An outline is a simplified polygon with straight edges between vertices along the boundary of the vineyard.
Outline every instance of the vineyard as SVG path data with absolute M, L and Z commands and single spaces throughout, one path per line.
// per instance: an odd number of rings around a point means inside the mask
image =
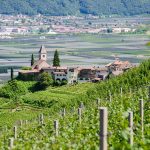
M 86 149 L 103 149 L 108 146 L 108 149 L 130 149 L 141 149 L 148 150 L 150 143 L 150 92 L 149 84 L 150 78 L 150 60 L 147 60 L 138 67 L 131 70 L 122 75 L 97 84 L 76 85 L 73 87 L 60 87 L 56 89 L 46 89 L 48 91 L 36 92 L 36 98 L 34 93 L 29 93 L 20 96 L 25 104 L 32 106 L 30 107 L 40 106 L 49 111 L 42 111 L 37 114 L 35 114 L 30 119 L 26 120 L 24 118 L 17 120 L 13 126 L 7 126 L 5 125 L 0 128 L 0 149 L 11 149 L 18 150 L 23 149 L 27 150 L 31 149 L 35 150 L 42 149 Z M 52 99 L 43 105 L 40 102 L 42 92 L 47 93 L 46 99 Z M 46 107 L 46 105 L 60 97 L 60 102 Z M 34 103 L 31 102 L 33 98 Z

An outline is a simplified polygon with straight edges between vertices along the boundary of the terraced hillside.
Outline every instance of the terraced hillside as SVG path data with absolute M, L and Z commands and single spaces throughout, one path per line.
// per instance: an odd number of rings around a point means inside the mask
M 141 148 L 146 150 L 149 148 L 150 140 L 150 119 L 149 115 L 150 111 L 148 86 L 150 81 L 150 60 L 147 60 L 140 65 L 140 67 L 135 68 L 116 78 L 113 78 L 97 84 L 80 84 L 72 86 L 67 86 L 55 88 L 49 87 L 46 91 L 42 91 L 33 93 L 29 90 L 33 85 L 34 83 L 21 83 L 25 85 L 24 89 L 25 93 L 21 89 L 22 93 L 16 99 L 8 98 L 4 95 L 7 85 L 1 88 L 0 92 L 1 100 L 0 124 L 1 128 L 0 141 L 0 148 L 7 149 L 9 145 L 16 149 L 20 149 L 23 147 L 26 149 L 99 149 L 100 130 L 99 125 L 99 107 L 106 107 L 108 110 L 108 145 L 109 149 L 137 149 Z M 128 117 L 131 110 L 133 113 L 133 126 L 129 126 Z M 133 135 L 133 144 L 128 142 Z M 140 113 L 142 109 L 144 112 L 144 119 L 142 120 L 143 113 Z M 12 113 L 7 108 L 12 106 Z M 144 106 L 140 107 L 140 102 L 143 102 Z M 133 130 L 134 135 L 129 131 Z M 9 144 L 10 141 L 14 143 Z M 6 121 L 10 119 L 10 122 Z

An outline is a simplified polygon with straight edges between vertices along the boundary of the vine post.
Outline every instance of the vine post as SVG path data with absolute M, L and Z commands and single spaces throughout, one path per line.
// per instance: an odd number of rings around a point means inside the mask
M 44 118 L 43 114 L 40 114 L 39 118 L 39 122 L 42 126 L 44 123 Z
M 62 116 L 63 117 L 65 117 L 66 113 L 66 109 L 64 108 L 63 107 Z
M 80 108 L 83 109 L 84 107 L 84 105 L 82 101 L 80 104 Z
M 133 145 L 133 112 L 130 111 L 128 116 L 129 126 L 129 132 L 130 134 L 129 137 L 130 135 L 129 139 L 129 143 L 132 147 Z
M 79 123 L 81 123 L 82 110 L 81 108 L 78 108 L 78 113 Z
M 96 100 L 96 104 L 99 109 L 100 100 L 98 97 Z
M 58 129 L 59 127 L 58 120 L 55 120 L 54 123 L 55 135 L 57 138 L 58 134 Z
M 20 127 L 22 127 L 23 123 L 22 119 L 21 121 L 20 119 Z
M 141 127 L 142 139 L 144 136 L 144 128 L 143 124 L 144 118 L 144 104 L 143 99 L 140 99 L 140 114 L 141 120 L 140 121 Z
M 13 128 L 14 132 L 14 139 L 17 139 L 17 126 L 14 126 L 14 130 Z
M 111 103 L 112 99 L 111 90 L 110 92 L 109 90 L 109 100 Z
M 122 98 L 123 91 L 122 93 L 122 86 L 120 89 L 120 94 Z
M 28 123 L 28 120 L 25 120 L 25 125 L 29 124 Z
M 14 138 L 12 137 L 13 138 L 9 138 L 9 145 L 8 145 L 10 149 L 11 150 L 12 150 L 14 146 Z
M 107 133 L 108 123 L 108 112 L 106 107 L 101 107 L 99 108 L 100 112 L 100 148 L 99 146 L 100 150 L 107 150 L 108 148 L 107 142 L 107 138 L 108 132 Z
M 150 84 L 148 87 L 148 99 L 150 103 Z

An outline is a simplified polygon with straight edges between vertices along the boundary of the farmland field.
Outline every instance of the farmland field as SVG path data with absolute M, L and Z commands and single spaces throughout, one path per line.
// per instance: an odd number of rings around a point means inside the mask
M 128 60 L 134 63 L 138 63 L 150 56 L 150 48 L 146 47 L 146 43 L 150 40 L 148 35 L 128 34 L 62 34 L 60 35 L 45 35 L 45 39 L 40 39 L 40 36 L 44 36 L 43 35 L 25 36 L 17 36 L 12 39 L 6 39 L 0 40 L 0 67 L 6 66 L 6 68 L 10 68 L 10 66 L 16 67 L 29 66 L 30 64 L 30 59 L 32 52 L 38 60 L 38 52 L 41 45 L 44 44 L 48 52 L 48 63 L 52 65 L 53 53 L 56 48 L 60 52 L 61 64 L 70 66 L 77 65 L 94 65 L 94 66 L 107 64 L 115 59 L 116 56 L 123 60 Z M 2 80 L 6 80 L 6 76 L 1 75 L 0 78 Z

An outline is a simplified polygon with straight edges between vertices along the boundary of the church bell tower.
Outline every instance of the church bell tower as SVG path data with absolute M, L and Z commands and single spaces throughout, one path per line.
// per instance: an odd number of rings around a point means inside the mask
M 42 45 L 39 52 L 39 60 L 43 60 L 46 61 L 47 59 L 47 52 L 44 46 Z

